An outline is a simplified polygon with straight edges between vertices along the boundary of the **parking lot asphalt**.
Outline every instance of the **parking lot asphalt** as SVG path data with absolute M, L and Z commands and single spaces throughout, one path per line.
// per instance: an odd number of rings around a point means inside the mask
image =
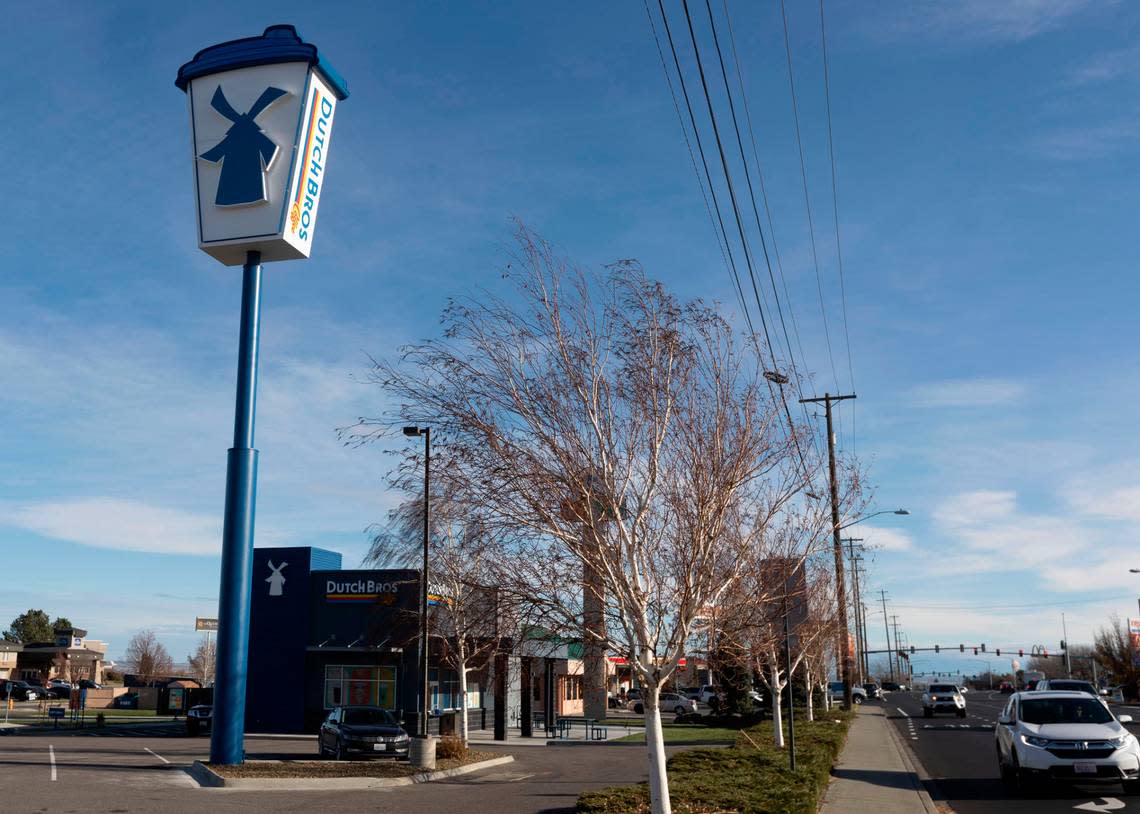
M 0 796 L 5 814 L 95 814 L 137 814 L 195 812 L 311 812 L 341 809 L 408 813 L 456 810 L 479 812 L 571 812 L 581 791 L 617 784 L 631 784 L 646 779 L 646 753 L 643 745 L 579 745 L 490 749 L 515 756 L 513 763 L 434 783 L 366 791 L 253 791 L 199 788 L 184 771 L 188 765 L 208 757 L 209 738 L 128 730 L 124 732 L 66 732 L 14 733 L 0 737 Z M 248 759 L 315 758 L 316 747 L 313 739 L 246 738 Z

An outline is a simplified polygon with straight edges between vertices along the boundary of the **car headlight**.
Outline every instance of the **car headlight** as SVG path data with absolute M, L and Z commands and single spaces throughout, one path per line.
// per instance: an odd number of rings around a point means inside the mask
M 1107 741 L 1115 749 L 1121 749 L 1131 744 L 1135 739 L 1131 733 L 1126 732 L 1117 738 Z
M 1029 735 L 1022 735 L 1021 738 L 1024 743 L 1039 748 L 1045 748 L 1050 744 L 1050 740 L 1047 738 Z

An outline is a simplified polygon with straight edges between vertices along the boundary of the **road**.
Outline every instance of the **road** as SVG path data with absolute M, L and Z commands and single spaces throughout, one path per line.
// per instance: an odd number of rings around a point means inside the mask
M 952 715 L 938 715 L 931 719 L 923 719 L 919 694 L 913 693 L 888 693 L 882 703 L 891 721 L 931 778 L 929 786 L 935 800 L 943 800 L 956 814 L 993 814 L 997 812 L 1062 812 L 1106 810 L 1140 812 L 1140 798 L 1125 797 L 1119 785 L 1059 787 L 1031 797 L 1020 797 L 1006 789 L 1000 781 L 996 760 L 993 727 L 1008 698 L 997 693 L 975 691 L 967 695 L 967 716 L 964 720 Z M 1140 716 L 1140 709 L 1114 706 L 1114 713 Z M 1128 724 L 1133 734 L 1140 735 L 1140 726 Z M 1095 808 L 1080 808 L 1091 803 Z
M 437 814 L 441 811 L 509 811 L 513 814 L 573 811 L 580 791 L 616 784 L 630 784 L 646 779 L 646 759 L 644 745 L 589 745 L 505 748 L 493 750 L 513 754 L 515 762 L 444 781 L 372 791 L 270 792 L 199 788 L 184 772 L 185 767 L 208 756 L 208 737 L 187 738 L 178 728 L 162 727 L 146 732 L 123 727 L 102 732 L 20 732 L 0 736 L 0 794 L 5 814 L 153 814 L 268 812 L 282 814 L 331 810 Z M 248 758 L 315 757 L 315 740 L 247 738 Z

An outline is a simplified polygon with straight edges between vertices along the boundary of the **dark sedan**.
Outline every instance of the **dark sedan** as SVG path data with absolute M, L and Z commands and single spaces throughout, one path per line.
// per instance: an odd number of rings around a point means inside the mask
M 345 706 L 334 708 L 320 728 L 318 736 L 318 751 L 321 756 L 332 756 L 338 760 L 345 760 L 354 755 L 373 755 L 395 757 L 408 757 L 410 738 L 391 712 L 380 707 L 370 706 Z
M 34 701 L 47 696 L 47 692 L 41 687 L 36 687 L 31 685 L 24 681 L 0 681 L 0 698 L 7 699 L 9 695 L 8 687 L 10 686 L 10 694 L 13 700 L 28 701 Z
M 210 730 L 212 727 L 212 705 L 204 704 L 200 704 L 191 707 L 187 712 L 185 721 L 188 735 L 193 736 L 197 735 L 202 729 Z

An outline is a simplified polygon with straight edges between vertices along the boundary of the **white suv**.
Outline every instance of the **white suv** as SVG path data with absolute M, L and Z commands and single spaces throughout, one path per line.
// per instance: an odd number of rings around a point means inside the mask
M 932 684 L 922 696 L 923 714 L 925 718 L 931 718 L 935 712 L 954 712 L 960 718 L 966 718 L 966 702 L 957 686 L 953 684 Z
M 1100 700 L 1082 692 L 1017 692 L 1011 696 L 995 727 L 995 741 L 999 770 L 1003 781 L 1021 791 L 1027 791 L 1035 779 L 1062 780 L 1084 783 L 1095 782 L 1121 782 L 1126 794 L 1140 793 L 1140 743 L 1121 725 L 1133 719 L 1125 714 L 1117 718 Z

